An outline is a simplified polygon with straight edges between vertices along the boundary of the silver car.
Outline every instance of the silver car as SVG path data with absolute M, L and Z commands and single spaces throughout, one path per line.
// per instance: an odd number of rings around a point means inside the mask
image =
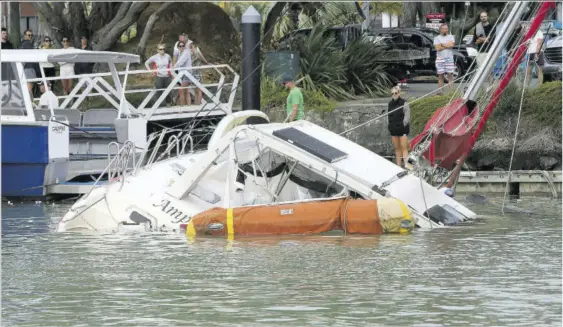
M 544 52 L 544 62 L 542 68 L 544 75 L 544 81 L 562 80 L 562 56 L 563 36 L 558 34 L 558 36 L 547 41 L 545 45 Z

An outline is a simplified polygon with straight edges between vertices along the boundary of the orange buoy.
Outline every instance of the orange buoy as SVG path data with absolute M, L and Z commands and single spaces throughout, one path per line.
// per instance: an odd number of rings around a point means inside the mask
M 291 203 L 252 206 L 233 208 L 212 208 L 193 217 L 186 228 L 186 234 L 191 237 L 200 236 L 220 236 L 233 239 L 235 234 L 239 236 L 257 236 L 290 235 L 295 234 L 306 235 L 317 234 L 334 230 L 341 230 L 347 233 L 358 234 L 409 233 L 414 227 L 411 214 L 406 205 L 400 200 L 389 198 L 377 200 L 368 200 L 346 199 L 338 199 Z

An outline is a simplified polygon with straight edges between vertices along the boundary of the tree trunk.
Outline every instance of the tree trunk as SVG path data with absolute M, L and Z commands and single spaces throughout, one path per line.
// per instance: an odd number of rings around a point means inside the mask
M 109 28 L 108 29 L 104 28 L 101 30 L 96 32 L 94 39 L 98 41 L 94 46 L 94 50 L 99 51 L 105 51 L 110 49 L 116 42 L 127 28 L 137 21 L 142 13 L 150 4 L 149 2 L 136 2 L 129 6 L 124 18 L 116 20 L 116 17 L 118 17 L 120 13 L 108 24 Z M 122 3 L 123 7 L 127 3 Z M 120 6 L 119 12 L 122 11 Z
M 52 7 L 46 2 L 36 2 L 32 4 L 39 14 L 44 18 L 44 22 L 46 26 L 47 30 L 52 30 L 53 32 L 52 38 L 56 38 L 59 43 L 63 37 L 71 37 L 68 28 L 67 30 L 66 19 L 63 12 L 64 8 L 59 3 L 55 3 Z
M 87 32 L 87 24 L 84 8 L 82 2 L 69 2 L 68 6 L 69 10 L 69 16 L 70 28 L 72 33 L 75 46 L 80 46 L 81 42 L 80 40 L 81 36 L 86 36 L 89 40 L 91 36 Z
M 269 45 L 274 32 L 274 28 L 277 23 L 281 17 L 283 10 L 288 3 L 286 2 L 276 2 L 271 8 L 268 13 L 263 28 L 263 39 L 262 43 L 264 47 Z
M 20 30 L 20 6 L 19 2 L 13 1 L 9 3 L 9 16 L 10 24 L 8 32 L 9 34 L 9 41 L 13 44 L 14 48 L 19 48 L 22 34 Z
M 415 27 L 416 25 L 418 9 L 418 3 L 414 2 L 407 2 L 403 3 L 403 27 Z
M 171 5 L 175 2 L 166 2 L 161 4 L 161 5 L 149 18 L 145 27 L 140 41 L 137 48 L 137 54 L 141 56 L 141 60 L 144 61 L 146 56 L 145 54 L 146 50 L 147 43 L 149 39 L 152 29 L 155 23 L 159 19 L 159 15 Z

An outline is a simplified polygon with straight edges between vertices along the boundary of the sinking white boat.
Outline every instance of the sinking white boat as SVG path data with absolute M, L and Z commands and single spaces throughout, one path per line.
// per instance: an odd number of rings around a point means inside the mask
M 436 112 L 423 132 L 412 141 L 414 169 L 408 171 L 340 135 L 307 121 L 284 123 L 269 123 L 267 115 L 258 111 L 237 112 L 224 117 L 215 129 L 206 149 L 198 151 L 184 151 L 191 140 L 190 132 L 182 130 L 175 136 L 173 130 L 165 130 L 156 137 L 156 150 L 147 149 L 131 170 L 127 169 L 131 160 L 135 160 L 130 145 L 125 145 L 108 168 L 114 179 L 110 184 L 94 188 L 73 205 L 59 223 L 58 232 L 84 230 L 102 232 L 140 231 L 186 231 L 187 236 L 208 235 L 277 235 L 287 233 L 305 234 L 336 229 L 346 232 L 377 233 L 388 231 L 400 232 L 410 230 L 413 225 L 423 228 L 434 228 L 458 224 L 475 218 L 476 214 L 454 199 L 450 189 L 432 185 L 433 178 L 439 170 L 455 168 L 440 184 L 452 184 L 468 152 L 481 131 L 487 118 L 526 50 L 520 47 L 514 54 L 515 60 L 507 67 L 506 76 L 494 91 L 492 101 L 486 101 L 491 94 L 488 90 L 480 101 L 476 96 L 483 82 L 491 72 L 494 62 L 526 8 L 527 2 L 513 2 L 511 11 L 506 16 L 507 26 L 495 40 L 488 56 L 462 98 L 454 101 Z M 544 2 L 538 11 L 531 28 L 522 39 L 523 43 L 532 37 L 552 3 Z M 158 152 L 161 143 L 168 136 L 167 151 Z M 486 102 L 485 114 L 481 117 L 480 102 Z
M 207 150 L 170 157 L 158 162 L 138 163 L 132 172 L 118 172 L 119 178 L 111 184 L 96 188 L 76 202 L 60 222 L 57 231 L 91 230 L 101 232 L 116 232 L 126 230 L 156 230 L 179 231 L 187 228 L 192 217 L 214 208 L 236 208 L 254 206 L 288 205 L 313 201 L 324 201 L 341 198 L 370 199 L 397 198 L 405 203 L 418 226 L 429 228 L 438 227 L 475 218 L 476 214 L 442 192 L 380 156 L 335 133 L 307 121 L 245 125 L 248 118 L 257 117 L 267 121 L 267 116 L 260 111 L 243 111 L 226 116 L 217 127 L 209 143 Z M 431 211 L 433 219 L 426 218 Z M 154 157 L 149 152 L 145 157 Z M 173 145 L 170 150 L 178 151 Z

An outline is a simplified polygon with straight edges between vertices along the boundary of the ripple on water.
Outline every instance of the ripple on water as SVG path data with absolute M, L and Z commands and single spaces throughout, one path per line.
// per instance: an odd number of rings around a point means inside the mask
M 54 225 L 66 209 L 60 206 L 15 206 L 2 213 L 2 310 L 3 326 L 210 326 L 272 326 L 331 325 L 346 326 L 369 325 L 394 326 L 561 326 L 561 203 L 533 204 L 546 214 L 542 217 L 498 214 L 498 208 L 475 206 L 474 210 L 488 212 L 487 217 L 467 226 L 415 233 L 408 236 L 356 237 L 329 236 L 241 239 L 231 243 L 215 239 L 188 241 L 182 234 L 100 235 L 85 235 L 69 233 L 53 233 Z M 527 203 L 521 202 L 516 205 L 525 207 Z

